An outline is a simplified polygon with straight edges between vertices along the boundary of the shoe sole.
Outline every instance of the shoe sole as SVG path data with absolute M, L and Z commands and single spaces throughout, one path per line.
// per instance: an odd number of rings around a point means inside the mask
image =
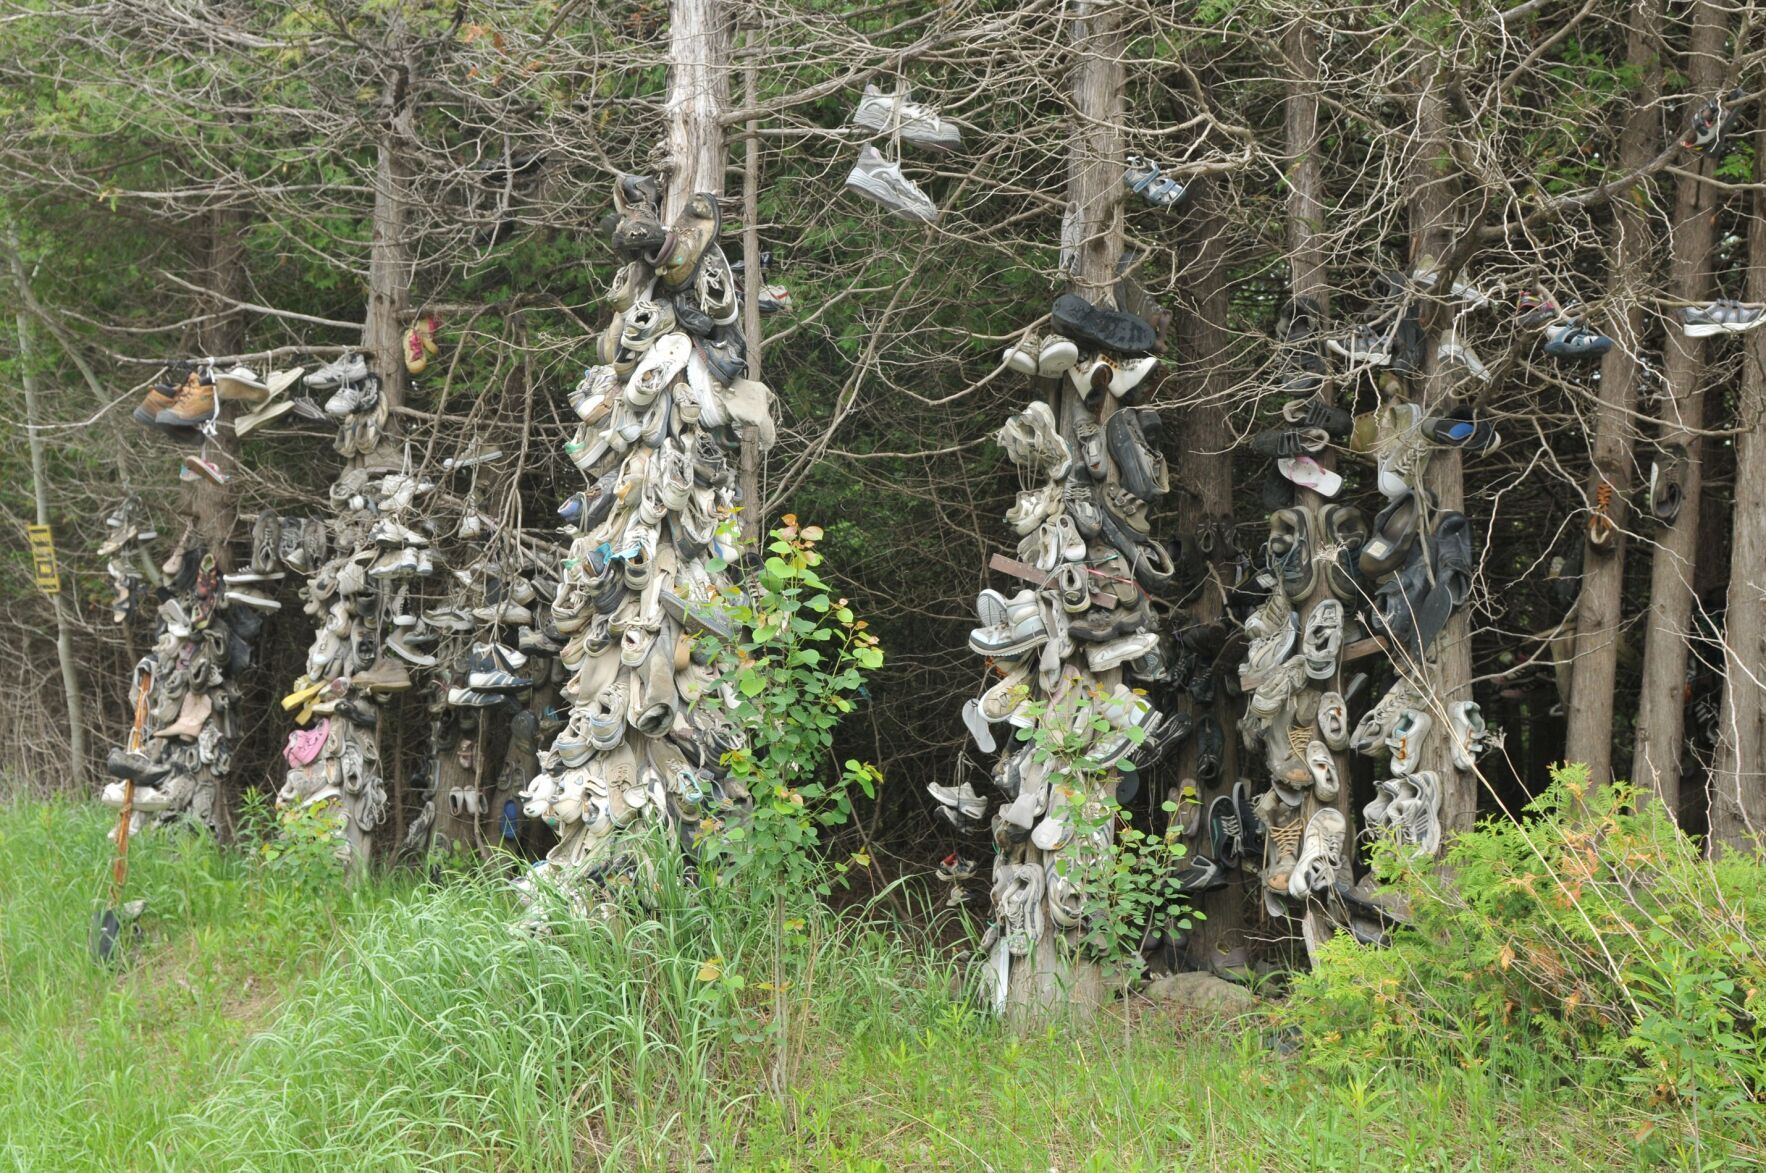
M 1744 324 L 1731 324 L 1715 323 L 1687 325 L 1683 327 L 1683 335 L 1690 338 L 1700 338 L 1726 334 L 1738 334 L 1747 332 L 1766 324 L 1766 317 Z

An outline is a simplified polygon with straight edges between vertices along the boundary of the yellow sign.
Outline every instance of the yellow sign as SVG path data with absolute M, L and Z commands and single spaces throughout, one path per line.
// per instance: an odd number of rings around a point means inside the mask
M 53 535 L 50 525 L 28 525 L 28 532 L 34 563 L 36 583 L 48 596 L 60 593 L 61 586 L 57 570 Z

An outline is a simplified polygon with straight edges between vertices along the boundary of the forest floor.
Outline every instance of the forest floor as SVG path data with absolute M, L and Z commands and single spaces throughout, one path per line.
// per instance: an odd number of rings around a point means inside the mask
M 1620 1167 L 1636 1164 L 1633 1137 L 1611 1105 L 1581 1089 L 1499 1082 L 1466 1070 L 1441 1079 L 1385 1067 L 1364 1080 L 1330 1081 L 1271 1049 L 1272 1034 L 1257 1016 L 1221 1023 L 1146 1005 L 1083 1025 L 1017 1036 L 969 1008 L 952 959 L 873 926 L 788 922 L 790 1023 L 781 1053 L 766 976 L 780 925 L 637 925 L 541 942 L 508 931 L 514 904 L 495 884 L 384 881 L 347 889 L 194 842 L 149 835 L 135 842 L 129 896 L 149 900 L 142 933 L 121 969 L 103 970 L 87 957 L 87 924 L 106 894 L 106 811 L 89 805 L 0 802 L 0 1166 L 24 1169 L 682 1169 L 1512 1169 Z M 786 1096 L 766 1083 L 782 1052 L 791 1065 Z

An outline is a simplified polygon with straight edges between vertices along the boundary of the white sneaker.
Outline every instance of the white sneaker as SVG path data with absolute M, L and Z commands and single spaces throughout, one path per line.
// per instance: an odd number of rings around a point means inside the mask
M 874 85 L 867 85 L 853 118 L 854 124 L 879 133 L 891 132 L 899 128 L 901 138 L 916 145 L 936 149 L 951 149 L 961 144 L 961 132 L 957 126 L 941 118 L 928 107 L 908 100 L 905 88 L 894 94 L 884 94 Z
M 898 217 L 925 222 L 936 222 L 940 210 L 916 185 L 902 174 L 899 164 L 885 159 L 873 146 L 866 144 L 861 150 L 860 157 L 846 179 L 846 187 L 867 197 Z
M 1341 789 L 1336 763 L 1328 746 L 1322 741 L 1314 740 L 1308 744 L 1305 756 L 1305 762 L 1313 777 L 1313 792 L 1320 802 L 1333 802 Z
M 1348 712 L 1346 702 L 1341 693 L 1334 691 L 1327 691 L 1320 696 L 1316 720 L 1320 738 L 1329 749 L 1342 751 L 1348 748 L 1350 729 L 1348 723 Z
M 1037 374 L 1042 377 L 1057 377 L 1076 365 L 1079 358 L 1078 346 L 1072 340 L 1057 334 L 1044 336 L 1038 353 Z
M 1307 676 L 1315 680 L 1329 680 L 1337 671 L 1345 623 L 1343 604 L 1334 598 L 1325 598 L 1317 602 L 1307 620 L 1302 643 L 1302 652 L 1305 657 Z
M 1425 710 L 1407 707 L 1399 716 L 1386 740 L 1393 772 L 1400 775 L 1410 775 L 1417 767 L 1425 741 L 1432 728 L 1432 718 Z
M 1477 703 L 1468 700 L 1453 702 L 1448 707 L 1452 760 L 1457 769 L 1468 773 L 1475 768 L 1477 759 L 1500 741 L 1500 737 L 1489 729 Z
M 1347 824 L 1342 814 L 1332 806 L 1317 811 L 1307 823 L 1303 834 L 1301 853 L 1289 877 L 1288 894 L 1296 898 L 1305 898 L 1311 893 L 1329 888 L 1335 880 L 1341 861 L 1341 853 Z
M 324 390 L 355 382 L 366 377 L 368 370 L 365 358 L 361 354 L 347 353 L 304 376 L 304 383 L 313 390 Z
M 1031 334 L 1020 338 L 1005 349 L 1003 357 L 1006 368 L 1027 377 L 1035 377 L 1038 373 L 1038 356 L 1041 349 L 1042 341 L 1039 335 Z

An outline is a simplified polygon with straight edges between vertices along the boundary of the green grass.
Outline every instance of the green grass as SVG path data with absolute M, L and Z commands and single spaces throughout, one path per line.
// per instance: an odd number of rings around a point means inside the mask
M 85 923 L 102 892 L 108 848 L 103 812 L 59 803 L 0 806 L 0 1165 L 26 1169 L 1049 1169 L 1586 1168 L 1633 1164 L 1631 1128 L 1615 1121 L 1619 1107 L 1577 1091 L 1462 1074 L 1422 1079 L 1393 1066 L 1361 1081 L 1327 1080 L 1268 1049 L 1263 1025 L 1195 1023 L 1146 1006 L 1090 1024 L 1017 1037 L 969 1008 L 953 960 L 898 928 L 792 907 L 783 972 L 790 1014 L 788 1110 L 769 1088 L 779 1038 L 773 1030 L 774 921 L 728 894 L 692 898 L 665 874 L 656 916 L 568 925 L 540 942 L 509 932 L 513 906 L 498 884 L 464 879 L 443 889 L 396 882 L 356 889 L 296 886 L 274 872 L 192 841 L 137 840 L 130 893 L 150 900 L 146 937 L 122 973 L 97 971 L 84 955 Z

